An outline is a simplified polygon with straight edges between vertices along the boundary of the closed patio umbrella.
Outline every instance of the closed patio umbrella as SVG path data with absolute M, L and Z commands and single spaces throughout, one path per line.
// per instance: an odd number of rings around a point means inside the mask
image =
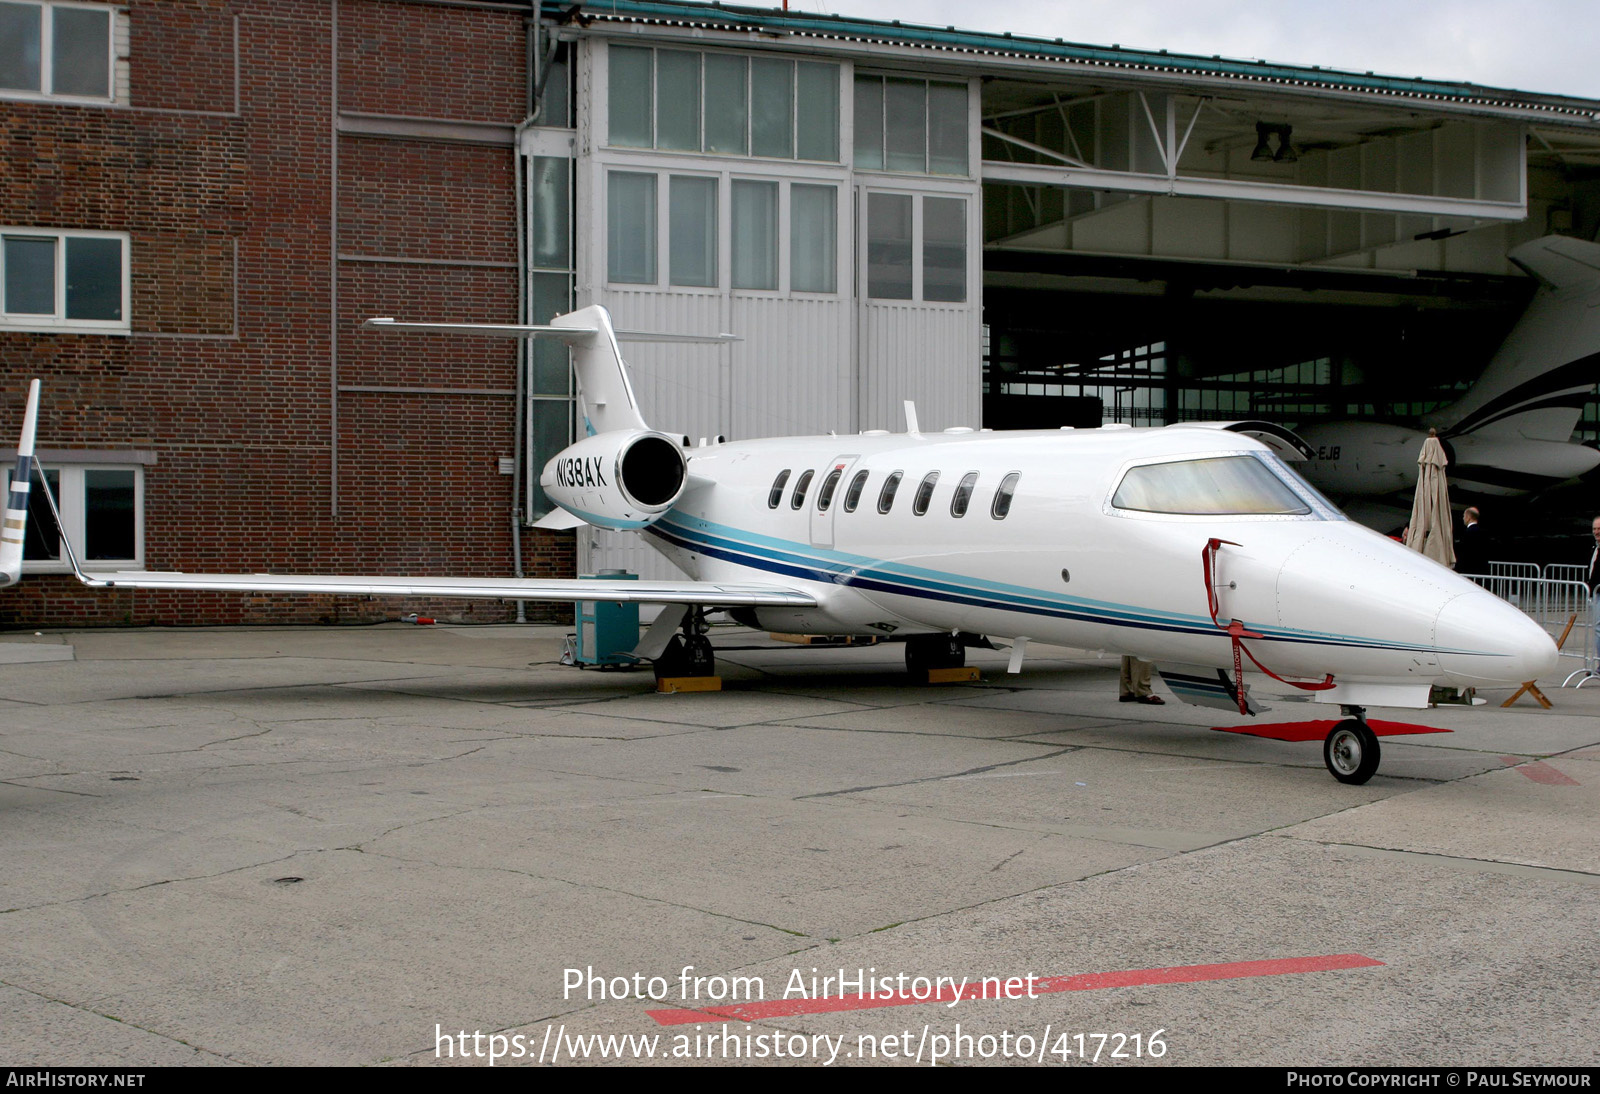
M 1448 567 L 1454 567 L 1453 524 L 1446 473 L 1447 456 L 1435 430 L 1431 428 L 1418 457 L 1419 473 L 1405 545 Z

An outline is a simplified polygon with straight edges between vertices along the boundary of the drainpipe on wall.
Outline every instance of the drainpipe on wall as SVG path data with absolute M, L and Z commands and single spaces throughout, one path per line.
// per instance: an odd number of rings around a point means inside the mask
M 532 324 L 532 286 L 528 271 L 529 234 L 532 217 L 532 191 L 527 182 L 522 145 L 523 134 L 542 114 L 544 88 L 558 42 L 553 35 L 542 58 L 538 49 L 540 0 L 530 0 L 530 13 L 525 23 L 526 117 L 515 127 L 513 153 L 516 214 L 519 323 Z M 510 510 L 515 578 L 526 577 L 523 563 L 521 530 L 524 516 L 524 471 L 528 450 L 527 424 L 531 409 L 529 377 L 533 366 L 533 345 L 531 339 L 522 339 L 518 355 L 515 404 L 513 496 Z M 516 623 L 526 623 L 526 601 L 517 600 Z

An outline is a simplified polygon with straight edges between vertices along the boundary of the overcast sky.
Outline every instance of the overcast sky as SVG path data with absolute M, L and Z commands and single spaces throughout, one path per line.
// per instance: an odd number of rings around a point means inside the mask
M 981 30 L 1001 31 L 1091 44 L 1124 46 L 1332 67 L 1404 77 L 1424 77 L 1600 100 L 1600 4 L 1592 0 L 977 0 L 790 0 L 790 9 Z M 763 6 L 763 0 L 734 0 L 752 6 Z M 764 0 L 777 8 L 783 0 Z

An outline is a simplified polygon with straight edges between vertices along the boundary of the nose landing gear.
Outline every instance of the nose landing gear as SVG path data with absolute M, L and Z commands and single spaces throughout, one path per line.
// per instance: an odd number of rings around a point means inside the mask
M 1329 772 L 1340 782 L 1353 785 L 1365 784 L 1376 771 L 1380 762 L 1381 750 L 1377 736 L 1365 721 L 1365 708 L 1345 705 L 1343 712 L 1349 716 L 1331 729 L 1324 741 L 1324 760 Z

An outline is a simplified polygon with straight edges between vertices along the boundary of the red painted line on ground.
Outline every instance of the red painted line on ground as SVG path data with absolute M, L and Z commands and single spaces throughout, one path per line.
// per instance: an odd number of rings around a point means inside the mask
M 1317 721 L 1250 724 L 1222 727 L 1211 727 L 1216 731 L 1242 734 L 1289 742 L 1322 741 L 1336 724 L 1336 720 L 1317 720 Z M 1452 731 L 1446 729 L 1415 724 L 1373 719 L 1367 722 L 1374 734 L 1381 737 L 1388 736 L 1431 733 L 1447 733 Z
M 1068 975 L 1034 978 L 1032 989 L 1034 995 L 1124 987 L 1190 983 L 1374 967 L 1381 967 L 1384 963 L 1358 954 L 1332 955 Z M 676 1025 L 715 1020 L 751 1021 L 804 1014 L 830 1013 L 939 1002 L 944 1003 L 985 998 L 982 980 L 957 991 L 947 986 L 935 994 L 918 997 L 908 992 L 874 993 L 835 997 L 781 999 L 689 1009 L 647 1010 L 647 1014 L 662 1025 Z M 1026 997 L 1026 986 L 1019 981 L 1017 990 Z M 1006 998 L 993 993 L 988 998 Z M 1010 978 L 1000 978 L 1001 986 Z M 997 986 L 990 980 L 991 992 Z
M 1519 757 L 1502 755 L 1501 760 L 1535 782 L 1548 785 L 1575 786 L 1581 783 L 1541 761 L 1526 761 Z

